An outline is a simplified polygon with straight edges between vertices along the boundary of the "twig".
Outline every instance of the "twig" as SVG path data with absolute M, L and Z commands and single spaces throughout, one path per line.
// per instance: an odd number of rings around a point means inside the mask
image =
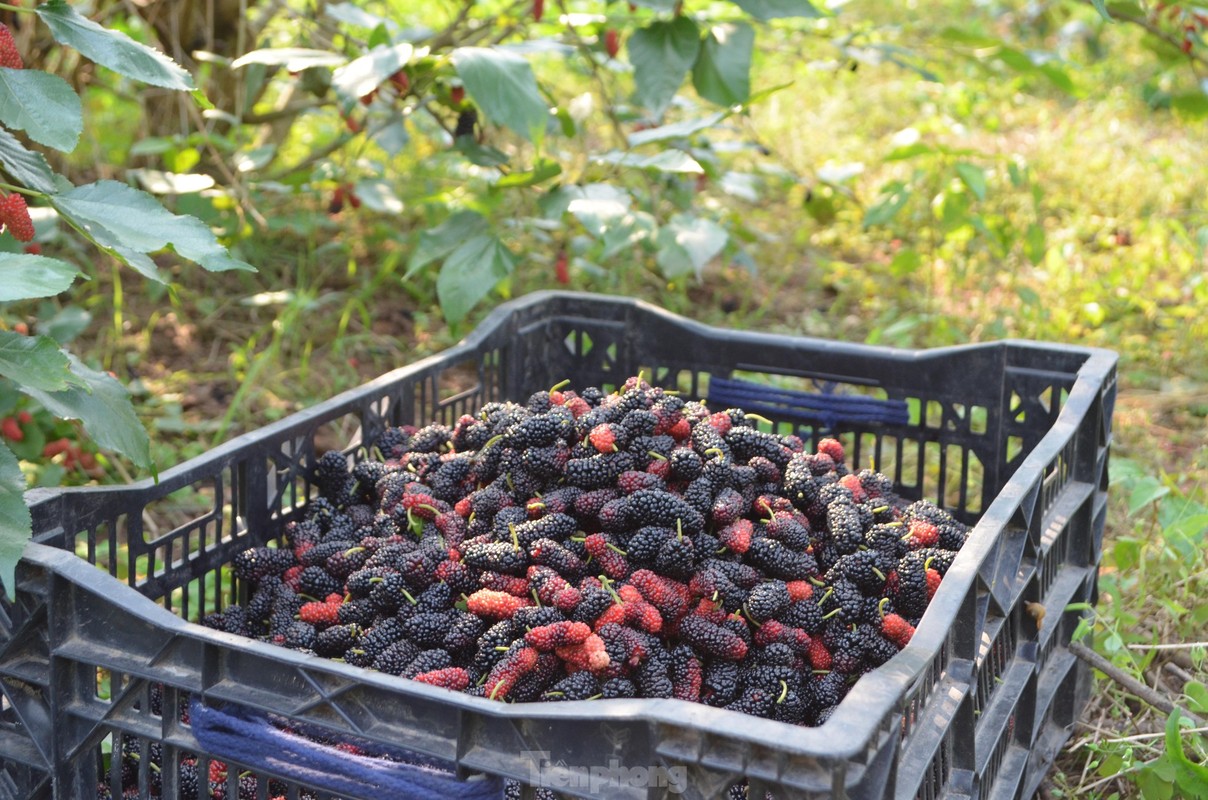
M 1186 683 L 1195 680 L 1194 676 L 1176 664 L 1171 662 L 1168 662 L 1163 665 L 1163 669 L 1176 677 Z
M 310 154 L 296 164 L 278 169 L 269 176 L 267 180 L 278 180 L 290 174 L 315 164 L 338 150 L 350 141 L 354 137 L 346 133 L 342 133 L 331 142 Z
M 1145 733 L 1126 737 L 1102 739 L 1100 743 L 1109 744 L 1122 743 L 1141 742 L 1164 738 L 1167 735 L 1163 732 Z M 1198 727 L 1184 730 L 1181 733 L 1208 733 L 1208 727 Z
M 421 42 L 432 50 L 437 50 L 451 45 L 458 41 L 457 30 L 468 18 L 475 5 L 473 0 L 469 0 L 463 6 L 456 17 L 441 31 L 435 34 L 428 40 Z
M 145 530 L 149 531 L 152 538 L 158 538 L 160 534 L 160 529 L 154 518 L 148 510 L 144 509 L 142 516 L 142 518 Z
M 338 135 L 336 139 L 312 153 L 294 165 L 279 168 L 268 176 L 267 180 L 279 180 L 291 174 L 311 166 L 336 152 L 354 138 L 355 134 L 345 132 Z M 363 132 L 368 140 L 370 139 L 394 121 L 388 120 L 379 125 L 367 125 Z
M 276 18 L 280 12 L 292 12 L 282 0 L 273 0 L 266 5 L 260 5 L 258 9 L 260 13 L 254 23 L 246 14 L 243 18 L 243 23 L 247 28 L 248 39 L 253 42 L 259 41 L 262 35 L 267 28 Z M 323 12 L 321 4 L 315 8 L 315 18 L 320 17 Z M 240 53 L 247 52 L 241 49 Z
M 336 104 L 330 100 L 325 101 L 313 100 L 288 105 L 284 107 L 261 113 L 250 113 L 242 116 L 241 122 L 247 124 L 263 124 L 272 122 L 308 111 Z
M 215 166 L 222 174 L 228 185 L 239 199 L 239 208 L 249 214 L 262 227 L 267 227 L 267 221 L 254 205 L 246 185 L 229 167 L 208 136 L 205 141 L 205 145 L 210 154 Z M 199 131 L 206 129 L 205 123 L 200 111 L 194 103 L 188 101 L 184 101 L 188 113 Z
M 1084 795 L 1099 787 L 1121 778 L 1125 776 L 1139 771 L 1150 765 L 1149 762 L 1142 762 L 1121 770 L 1115 773 L 1085 785 L 1081 785 L 1077 788 Z
M 1147 678 L 1151 678 L 1153 686 L 1152 687 L 1159 695 L 1163 697 L 1180 694 L 1170 688 L 1165 682 L 1162 677 L 1161 670 L 1155 670 L 1151 668 L 1144 673 Z M 1174 707 L 1172 702 L 1172 711 Z
M 465 32 L 458 30 L 468 21 L 475 4 L 472 0 L 465 4 L 454 19 L 445 28 L 428 39 L 416 42 L 417 46 L 426 46 L 433 52 L 456 44 L 460 47 L 469 46 L 485 38 L 493 35 L 493 26 L 484 24 Z M 528 0 L 516 0 L 511 5 L 499 11 L 495 16 L 499 18 L 517 17 Z M 498 43 L 519 28 L 515 23 L 505 27 L 504 32 L 494 37 L 494 43 Z
M 1144 17 L 1138 17 L 1113 11 L 1112 18 L 1116 20 L 1136 25 L 1175 48 L 1182 49 L 1182 40 L 1157 25 Z M 1208 58 L 1192 50 L 1184 54 L 1193 65 L 1198 62 L 1199 64 L 1208 65 Z
M 450 140 L 455 140 L 454 132 L 441 117 L 428 103 L 425 102 L 417 107 L 426 112 L 445 133 L 449 136 Z
M 597 84 L 601 93 L 602 102 L 606 101 L 609 94 L 608 87 L 600 68 L 590 47 L 570 22 L 570 13 L 565 2 L 560 0 L 559 7 L 566 22 L 566 29 L 568 34 L 573 40 L 574 45 L 586 60 L 594 80 Z M 614 107 L 609 104 L 605 103 L 605 112 L 618 139 L 620 148 L 628 149 L 626 133 Z M 613 170 L 619 170 L 619 166 L 614 166 Z
M 1147 644 L 1129 644 L 1125 646 L 1129 649 L 1143 651 L 1156 650 L 1165 650 L 1188 649 L 1199 647 L 1208 647 L 1208 642 L 1199 642 L 1171 643 Z
M 1070 642 L 1069 647 L 1070 652 L 1088 664 L 1106 675 L 1125 689 L 1150 705 L 1166 714 L 1170 714 L 1177 709 L 1181 715 L 1189 719 L 1195 727 L 1203 727 L 1207 724 L 1197 716 L 1174 704 L 1170 699 L 1129 675 L 1102 656 L 1079 642 Z
M 128 484 L 134 482 L 134 476 L 128 471 L 119 458 L 114 457 L 109 460 L 116 472 L 117 472 L 124 482 Z

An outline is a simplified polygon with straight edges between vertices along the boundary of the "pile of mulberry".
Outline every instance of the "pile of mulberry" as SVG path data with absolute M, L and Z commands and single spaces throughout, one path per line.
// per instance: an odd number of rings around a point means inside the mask
M 281 546 L 252 548 L 236 556 L 233 567 L 251 599 L 204 620 L 215 628 L 419 681 L 437 690 L 465 692 L 500 702 L 559 702 L 636 697 L 679 698 L 800 725 L 821 725 L 861 675 L 885 663 L 907 645 L 970 529 L 934 503 L 899 499 L 889 477 L 848 464 L 842 442 L 824 437 L 809 447 L 801 437 L 771 433 L 764 419 L 737 409 L 710 409 L 633 377 L 613 392 L 560 388 L 531 395 L 525 403 L 493 402 L 449 425 L 388 428 L 359 464 L 336 451 L 318 458 L 311 479 L 320 496 L 285 531 Z

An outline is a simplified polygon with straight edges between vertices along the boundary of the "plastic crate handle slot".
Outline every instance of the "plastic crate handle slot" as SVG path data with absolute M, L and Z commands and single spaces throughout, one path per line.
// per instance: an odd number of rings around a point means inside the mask
M 254 769 L 262 769 L 313 788 L 338 794 L 346 793 L 364 797 L 397 797 L 415 800 L 498 800 L 503 790 L 502 781 L 493 775 L 466 781 L 460 780 L 442 762 L 400 749 L 397 754 L 407 760 L 397 761 L 353 754 L 288 733 L 274 726 L 266 715 L 233 705 L 220 709 L 207 707 L 194 698 L 190 704 L 190 723 L 194 736 L 211 756 L 232 761 Z
M 814 393 L 782 388 L 741 380 L 712 377 L 709 383 L 709 406 L 726 407 L 740 407 L 751 413 L 768 414 L 786 421 L 815 424 L 826 430 L 831 430 L 841 423 L 879 423 L 904 425 L 909 423 L 909 408 L 905 400 L 885 400 L 859 395 L 843 395 L 828 391 Z

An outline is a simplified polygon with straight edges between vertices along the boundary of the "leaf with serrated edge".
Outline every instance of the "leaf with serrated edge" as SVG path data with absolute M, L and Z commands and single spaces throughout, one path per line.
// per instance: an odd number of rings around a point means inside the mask
M 486 232 L 489 228 L 489 223 L 482 215 L 472 211 L 460 211 L 432 229 L 421 232 L 417 243 L 410 257 L 404 278 L 409 278 L 424 267 L 446 257 L 465 242 Z
M 899 182 L 893 182 L 881 188 L 881 200 L 868 208 L 864 216 L 863 225 L 865 229 L 878 225 L 886 224 L 895 217 L 908 201 L 911 195 L 910 188 Z
M 628 214 L 614 225 L 605 230 L 601 238 L 603 248 L 600 253 L 600 260 L 605 261 L 623 252 L 632 253 L 635 246 L 650 240 L 656 235 L 658 228 L 653 216 L 646 212 L 639 211 Z
M 15 568 L 32 533 L 32 518 L 24 499 L 24 494 L 27 484 L 16 457 L 6 444 L 0 441 L 0 579 L 10 600 L 15 596 Z
M 58 190 L 54 180 L 55 174 L 42 154 L 26 149 L 19 140 L 0 127 L 0 166 L 15 181 L 29 189 L 47 194 L 53 193 Z
M 52 297 L 68 289 L 81 273 L 71 264 L 49 257 L 12 253 L 0 253 L 0 274 L 4 279 L 0 281 L 0 302 L 5 302 L 36 298 Z
M 145 277 L 162 284 L 168 283 L 152 259 L 145 253 L 121 246 L 116 246 L 109 248 L 103 248 L 113 256 L 129 266 Z
M 955 170 L 963 183 L 979 200 L 984 200 L 987 192 L 987 183 L 985 171 L 978 166 L 966 163 L 959 163 L 955 165 Z
M 1156 502 L 1170 493 L 1170 488 L 1162 483 L 1158 478 L 1151 476 L 1146 476 L 1135 483 L 1129 497 L 1129 516 L 1134 515 L 1152 503 Z
M 230 65 L 232 69 L 238 69 L 251 64 L 259 64 L 271 66 L 284 66 L 289 72 L 298 72 L 311 67 L 344 65 L 347 61 L 345 57 L 330 51 L 302 48 L 267 48 L 252 51 L 236 59 Z
M 562 170 L 560 165 L 555 162 L 544 159 L 539 159 L 532 171 L 510 173 L 500 178 L 495 185 L 500 188 L 530 187 L 546 181 L 561 174 Z
M 623 218 L 629 215 L 633 199 L 631 195 L 623 189 L 607 184 L 589 184 L 583 187 L 572 187 L 572 197 L 567 206 L 567 211 L 578 219 L 589 233 L 598 238 L 617 227 Z
M 133 253 L 152 253 L 171 245 L 176 253 L 210 271 L 242 270 L 255 271 L 251 266 L 230 256 L 208 227 L 197 218 L 172 214 L 150 195 L 120 182 L 107 180 L 81 186 L 50 199 L 59 213 L 86 231 L 99 244 L 122 255 Z
M 809 0 L 731 0 L 737 5 L 753 17 L 760 21 L 766 22 L 774 19 L 795 17 L 820 18 L 826 15 L 817 9 Z
M 325 15 L 349 25 L 373 29 L 382 24 L 390 31 L 398 31 L 398 25 L 395 21 L 367 12 L 350 2 L 344 2 L 327 6 L 324 10 Z
M 332 86 L 341 94 L 350 98 L 359 98 L 369 94 L 388 78 L 408 63 L 414 51 L 414 47 L 409 43 L 401 43 L 391 46 L 382 46 L 374 49 L 335 71 L 332 77 Z
M 703 174 L 704 170 L 700 163 L 681 150 L 667 150 L 656 154 L 645 156 L 634 153 L 613 152 L 602 154 L 593 158 L 597 162 L 632 168 L 649 169 L 669 173 Z
M 630 62 L 633 66 L 638 99 L 657 116 L 661 117 L 682 84 L 685 76 L 696 59 L 700 46 L 699 30 L 694 22 L 685 15 L 669 21 L 658 20 L 634 32 L 628 39 L 627 49 Z
M 49 336 L 61 345 L 66 345 L 76 338 L 86 330 L 92 319 L 92 314 L 78 306 L 68 305 L 61 309 L 48 319 L 43 319 L 39 321 L 37 329 L 40 334 Z
M 669 280 L 676 280 L 693 272 L 694 268 L 690 256 L 685 248 L 675 242 L 675 233 L 667 228 L 661 228 L 656 238 L 656 262 L 663 276 Z
M 727 117 L 730 112 L 718 111 L 705 117 L 690 119 L 632 133 L 628 137 L 629 146 L 634 147 L 649 143 L 671 139 L 687 137 L 702 130 L 712 127 Z
M 0 331 L 0 374 L 20 385 L 53 392 L 68 389 L 70 385 L 83 386 L 82 381 L 71 373 L 69 360 L 56 341 L 46 336 L 31 336 L 9 331 Z
M 684 215 L 676 215 L 665 228 L 672 232 L 674 242 L 687 253 L 697 277 L 701 277 L 706 265 L 722 251 L 729 239 L 729 233 L 712 220 Z
M 693 69 L 693 82 L 698 94 L 716 104 L 726 106 L 745 104 L 750 99 L 750 72 L 754 41 L 754 30 L 746 23 L 728 23 L 713 26 L 706 37 Z
M 136 415 L 128 392 L 117 380 L 105 373 L 89 368 L 72 355 L 67 353 L 72 372 L 81 383 L 82 388 L 73 387 L 63 391 L 47 392 L 28 386 L 18 386 L 20 390 L 40 403 L 53 414 L 64 419 L 80 419 L 92 440 L 101 448 L 121 452 L 142 468 L 150 468 L 149 437 Z
M 390 182 L 385 180 L 377 179 L 368 179 L 357 182 L 355 189 L 355 194 L 368 209 L 382 213 L 399 214 L 403 212 L 405 206 L 402 200 L 396 195 Z
M 507 127 L 531 141 L 538 141 L 542 138 L 549 115 L 549 105 L 540 92 L 532 68 L 524 58 L 514 53 L 496 49 L 473 47 L 464 47 L 453 51 L 451 58 L 468 94 L 491 120 Z
M 502 280 L 512 273 L 515 267 L 515 257 L 498 238 L 492 235 L 480 235 L 466 242 L 450 254 L 443 264 L 437 279 L 437 292 L 442 311 L 450 322 L 458 322 Z
M 21 70 L 0 67 L 0 122 L 11 129 L 24 130 L 35 142 L 69 153 L 75 148 L 83 129 L 82 105 L 78 96 L 67 82 L 57 76 L 38 70 Z
M 191 75 L 164 53 L 133 40 L 123 32 L 105 28 L 88 18 L 81 15 L 62 0 L 53 0 L 35 8 L 35 12 L 47 25 L 58 42 L 73 48 L 91 60 L 124 76 L 152 85 L 173 90 L 190 91 L 195 88 Z
M 100 249 L 121 262 L 126 264 L 148 279 L 163 284 L 168 283 L 156 265 L 146 253 L 123 245 L 120 236 L 95 220 L 91 220 L 75 218 L 60 211 L 61 216 Z
M 1111 15 L 1107 9 L 1105 0 L 1091 0 L 1092 4 L 1102 17 L 1105 20 L 1114 24 L 1115 20 Z

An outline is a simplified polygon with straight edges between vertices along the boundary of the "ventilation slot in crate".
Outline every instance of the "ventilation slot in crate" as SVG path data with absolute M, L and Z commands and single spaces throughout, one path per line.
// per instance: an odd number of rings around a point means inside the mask
M 1017 644 L 1016 616 L 1012 614 L 1009 618 L 998 618 L 998 630 L 992 634 L 983 631 L 983 644 L 976 663 L 977 689 L 974 698 L 974 712 L 977 716 L 988 706 L 995 691 L 1001 683 L 1002 677 L 1014 658 Z
M 949 779 L 951 767 L 951 743 L 949 735 L 945 735 L 934 756 L 924 772 L 923 779 L 916 796 L 915 800 L 937 800 L 943 796 L 943 791 Z

